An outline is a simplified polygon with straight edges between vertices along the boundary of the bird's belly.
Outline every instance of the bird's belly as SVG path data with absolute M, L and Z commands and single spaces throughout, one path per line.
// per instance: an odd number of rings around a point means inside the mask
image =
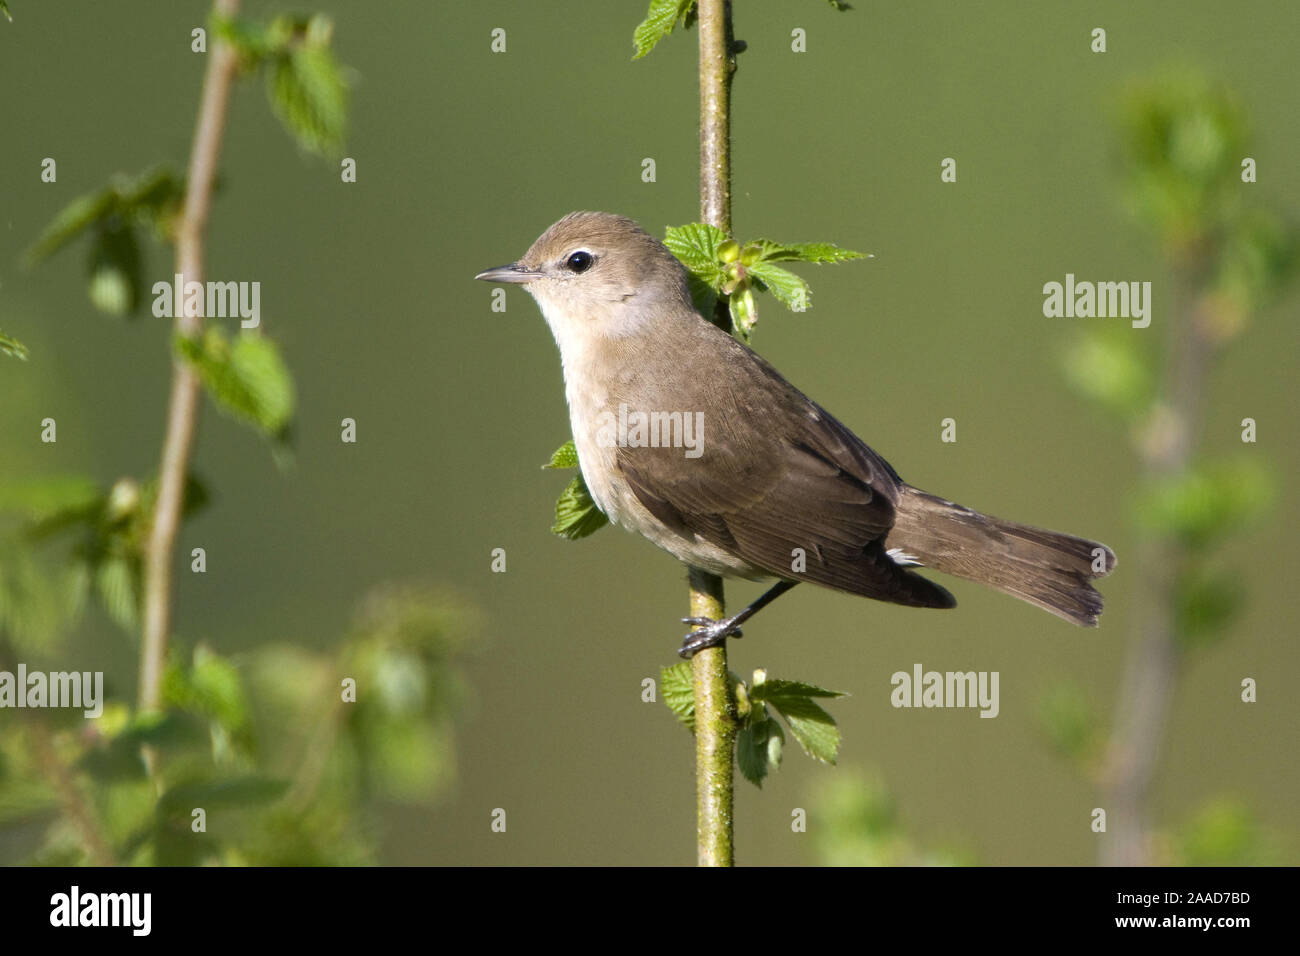
M 571 424 L 581 472 L 596 505 L 615 524 L 641 535 L 685 563 L 718 575 L 759 580 L 772 575 L 688 531 L 680 534 L 664 524 L 643 505 L 619 472 L 616 447 L 604 445 L 598 441 L 596 423 L 600 408 L 590 395 L 577 395 L 569 388 Z

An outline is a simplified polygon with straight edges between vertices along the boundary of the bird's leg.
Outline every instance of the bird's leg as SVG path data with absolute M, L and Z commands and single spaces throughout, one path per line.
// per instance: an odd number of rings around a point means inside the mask
M 698 628 L 687 634 L 678 655 L 687 660 L 700 650 L 723 643 L 729 637 L 743 637 L 740 625 L 777 598 L 795 586 L 799 582 L 783 580 L 777 583 L 744 609 L 731 617 L 716 621 L 709 618 L 693 617 L 683 618 L 682 622 L 694 625 Z

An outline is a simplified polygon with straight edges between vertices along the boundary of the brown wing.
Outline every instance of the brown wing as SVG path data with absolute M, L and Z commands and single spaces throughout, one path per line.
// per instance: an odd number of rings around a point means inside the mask
M 708 343 L 724 352 L 723 372 L 712 382 L 696 383 L 691 405 L 704 411 L 702 453 L 698 459 L 683 458 L 682 449 L 618 447 L 617 463 L 639 501 L 665 525 L 684 536 L 696 535 L 779 578 L 812 582 L 864 596 L 915 606 L 953 606 L 947 591 L 896 564 L 885 552 L 882 541 L 893 525 L 901 481 L 885 461 L 748 349 L 726 336 L 728 344 Z M 807 570 L 792 571 L 794 549 L 804 549 Z

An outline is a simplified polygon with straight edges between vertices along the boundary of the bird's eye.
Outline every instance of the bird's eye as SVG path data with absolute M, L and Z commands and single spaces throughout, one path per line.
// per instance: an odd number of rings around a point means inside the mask
M 579 250 L 571 254 L 567 259 L 565 263 L 568 269 L 575 273 L 582 273 L 588 270 L 594 262 L 594 256 L 590 253 L 584 250 Z

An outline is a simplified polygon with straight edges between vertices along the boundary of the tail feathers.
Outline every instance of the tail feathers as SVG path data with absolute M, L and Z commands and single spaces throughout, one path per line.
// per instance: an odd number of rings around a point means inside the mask
M 895 524 L 885 541 L 888 548 L 899 549 L 925 566 L 993 588 L 1044 609 L 1064 619 L 1083 626 L 1095 627 L 1104 606 L 1102 597 L 1089 582 L 1110 573 L 1117 561 L 1108 547 L 1089 540 L 998 519 L 906 486 L 898 504 Z

